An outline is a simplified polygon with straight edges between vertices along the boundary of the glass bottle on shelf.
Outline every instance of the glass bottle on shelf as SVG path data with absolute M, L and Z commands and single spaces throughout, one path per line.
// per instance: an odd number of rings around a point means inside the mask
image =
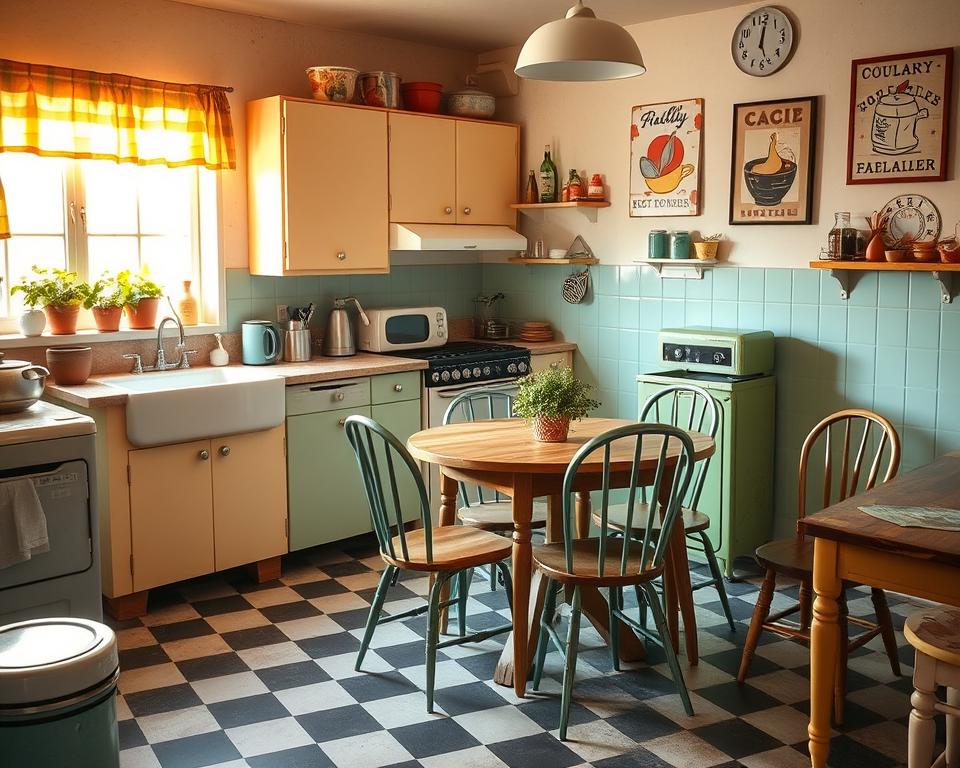
M 854 260 L 858 253 L 858 231 L 850 226 L 851 216 L 849 212 L 835 212 L 835 225 L 828 235 L 828 244 L 827 255 L 830 260 Z
M 544 158 L 540 168 L 539 201 L 542 203 L 552 203 L 557 202 L 558 188 L 557 169 L 551 158 L 550 145 L 545 145 Z
M 523 203 L 531 204 L 539 202 L 539 190 L 537 184 L 535 171 L 531 170 L 529 172 Z

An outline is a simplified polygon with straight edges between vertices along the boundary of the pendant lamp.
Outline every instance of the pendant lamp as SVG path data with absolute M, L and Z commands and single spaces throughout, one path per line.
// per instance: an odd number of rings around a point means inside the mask
M 597 19 L 595 13 L 579 1 L 567 11 L 565 18 L 547 23 L 535 30 L 525 42 L 520 52 L 515 69 L 516 75 L 529 79 L 553 81 L 597 81 L 629 78 L 642 74 L 646 71 L 639 48 L 631 35 L 622 27 L 612 22 Z

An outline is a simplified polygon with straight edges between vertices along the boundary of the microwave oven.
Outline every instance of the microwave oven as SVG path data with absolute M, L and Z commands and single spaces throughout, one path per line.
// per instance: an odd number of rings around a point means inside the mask
M 368 326 L 361 324 L 359 328 L 359 350 L 377 353 L 428 348 L 441 346 L 447 342 L 448 331 L 446 310 L 442 307 L 403 307 L 399 308 L 377 308 L 365 310 L 369 320 Z

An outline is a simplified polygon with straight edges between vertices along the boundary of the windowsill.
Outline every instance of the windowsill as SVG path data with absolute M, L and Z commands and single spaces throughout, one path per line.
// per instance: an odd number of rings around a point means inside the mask
M 156 339 L 157 329 L 141 330 L 122 330 L 115 332 L 100 332 L 95 329 L 80 329 L 75 334 L 63 335 L 54 335 L 46 332 L 39 336 L 28 337 L 18 333 L 12 334 L 0 334 L 0 349 L 7 349 L 80 343 L 85 344 L 95 344 L 109 342 Z M 184 326 L 184 336 L 198 336 L 227 331 L 224 324 L 199 324 L 195 326 Z M 167 328 L 164 333 L 169 334 L 171 330 Z

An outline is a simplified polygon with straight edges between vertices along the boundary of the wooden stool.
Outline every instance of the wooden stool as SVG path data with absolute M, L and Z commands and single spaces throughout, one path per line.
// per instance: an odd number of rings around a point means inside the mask
M 912 709 L 909 720 L 908 768 L 960 768 L 960 610 L 954 608 L 932 607 L 913 613 L 905 622 L 904 633 L 907 640 L 916 650 L 914 675 L 914 692 L 911 697 Z M 933 756 L 935 744 L 935 726 L 933 718 L 939 712 L 946 714 L 946 750 L 934 761 Z M 947 688 L 946 702 L 939 701 L 935 693 L 941 684 Z

